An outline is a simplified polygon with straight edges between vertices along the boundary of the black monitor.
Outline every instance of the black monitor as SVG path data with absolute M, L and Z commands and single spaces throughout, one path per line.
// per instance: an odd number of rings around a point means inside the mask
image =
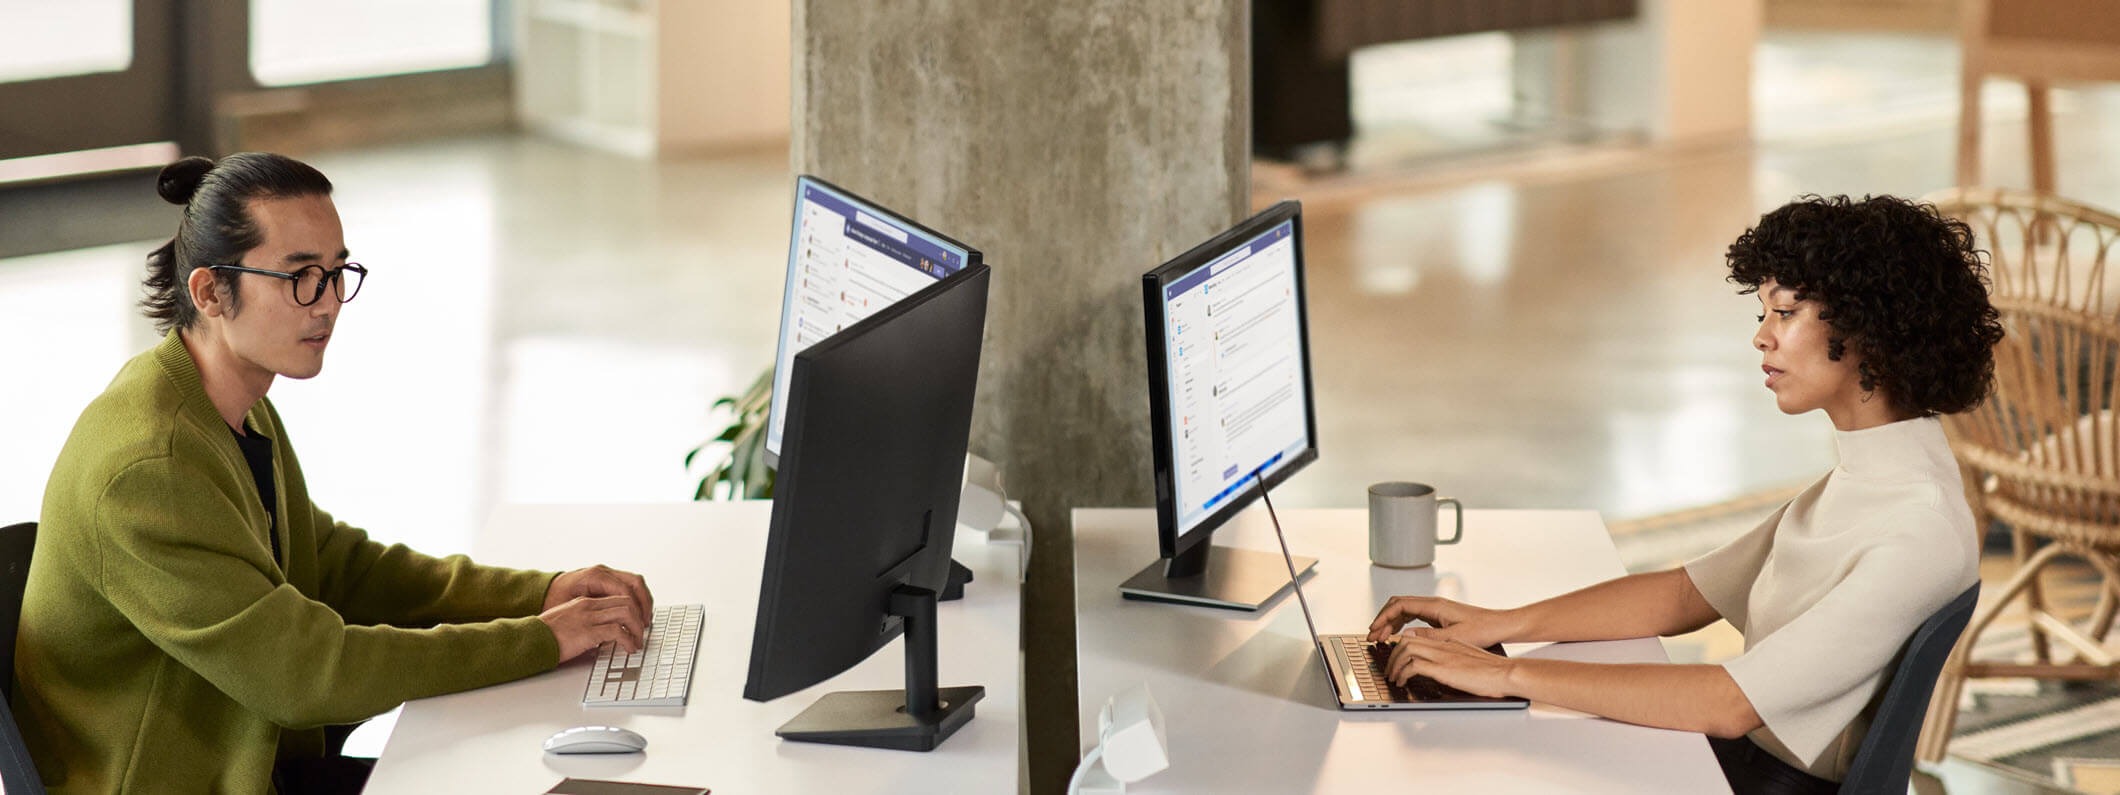
M 1209 542 L 1214 531 L 1256 500 L 1260 489 L 1278 485 L 1318 457 L 1307 342 L 1300 204 L 1284 200 L 1143 276 L 1160 558 L 1120 586 L 1124 597 L 1256 610 L 1291 582 L 1279 553 L 1213 547 Z M 1307 570 L 1315 559 L 1297 558 L 1299 570 Z
M 829 693 L 776 732 L 785 739 L 908 750 L 931 750 L 971 718 L 983 686 L 937 688 L 936 600 L 947 579 L 981 346 L 990 272 L 984 265 L 971 265 L 810 346 L 791 359 L 787 419 L 744 698 L 762 702 L 813 686 L 855 665 L 901 634 L 905 635 L 906 689 Z
M 797 177 L 782 308 L 762 460 L 777 470 L 783 446 L 793 357 L 805 349 L 940 280 L 982 262 L 981 252 L 859 195 L 807 173 Z M 944 600 L 959 599 L 973 575 L 967 567 L 952 562 L 950 580 L 944 589 Z

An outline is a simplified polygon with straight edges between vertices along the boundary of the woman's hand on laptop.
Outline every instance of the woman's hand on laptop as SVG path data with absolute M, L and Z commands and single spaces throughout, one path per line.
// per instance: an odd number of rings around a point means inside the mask
M 1482 697 L 1498 697 L 1510 695 L 1507 689 L 1512 660 L 1457 641 L 1436 639 L 1437 629 L 1415 628 L 1401 634 L 1385 667 L 1386 676 L 1391 681 L 1403 686 L 1415 676 L 1426 676 L 1448 686 Z
M 1478 649 L 1511 639 L 1514 629 L 1510 613 L 1478 607 L 1438 597 L 1418 596 L 1395 596 L 1387 601 L 1369 628 L 1368 639 L 1373 642 L 1389 641 L 1410 622 L 1417 619 L 1425 622 L 1435 629 L 1423 631 L 1424 636 L 1438 640 L 1461 642 Z

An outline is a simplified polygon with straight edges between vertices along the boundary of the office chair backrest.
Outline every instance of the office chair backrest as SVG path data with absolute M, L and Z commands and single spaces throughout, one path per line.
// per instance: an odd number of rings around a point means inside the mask
M 1908 790 L 1916 742 L 1923 726 L 1934 685 L 1950 653 L 1971 618 L 1979 591 L 1977 583 L 1921 624 L 1902 649 L 1867 732 L 1838 791 L 1843 795 L 1904 795 Z
M 0 791 L 10 794 L 43 795 L 45 791 L 14 720 L 11 706 L 7 703 L 14 689 L 13 666 L 17 630 L 37 528 L 35 521 L 0 528 Z
M 0 698 L 11 698 L 13 690 L 13 665 L 19 619 L 38 525 L 33 521 L 0 528 Z

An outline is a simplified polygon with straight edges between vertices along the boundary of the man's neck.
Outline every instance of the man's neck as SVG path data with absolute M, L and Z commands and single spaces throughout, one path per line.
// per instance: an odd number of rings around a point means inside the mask
M 204 320 L 191 328 L 180 330 L 179 334 L 199 374 L 207 396 L 226 423 L 239 434 L 244 432 L 244 417 L 253 406 L 266 395 L 274 379 L 274 374 L 249 364 L 233 353 L 209 320 Z

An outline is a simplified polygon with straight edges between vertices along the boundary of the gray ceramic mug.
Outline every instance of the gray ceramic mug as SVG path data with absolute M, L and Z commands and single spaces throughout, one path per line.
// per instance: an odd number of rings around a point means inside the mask
M 1377 565 L 1394 568 L 1417 568 L 1433 564 L 1437 544 L 1456 544 L 1463 535 L 1463 507 L 1457 499 L 1437 497 L 1435 488 L 1425 484 L 1405 482 L 1384 482 L 1369 486 L 1368 493 L 1371 561 Z M 1446 503 L 1454 507 L 1455 531 L 1448 539 L 1438 539 L 1438 515 L 1441 505 Z

